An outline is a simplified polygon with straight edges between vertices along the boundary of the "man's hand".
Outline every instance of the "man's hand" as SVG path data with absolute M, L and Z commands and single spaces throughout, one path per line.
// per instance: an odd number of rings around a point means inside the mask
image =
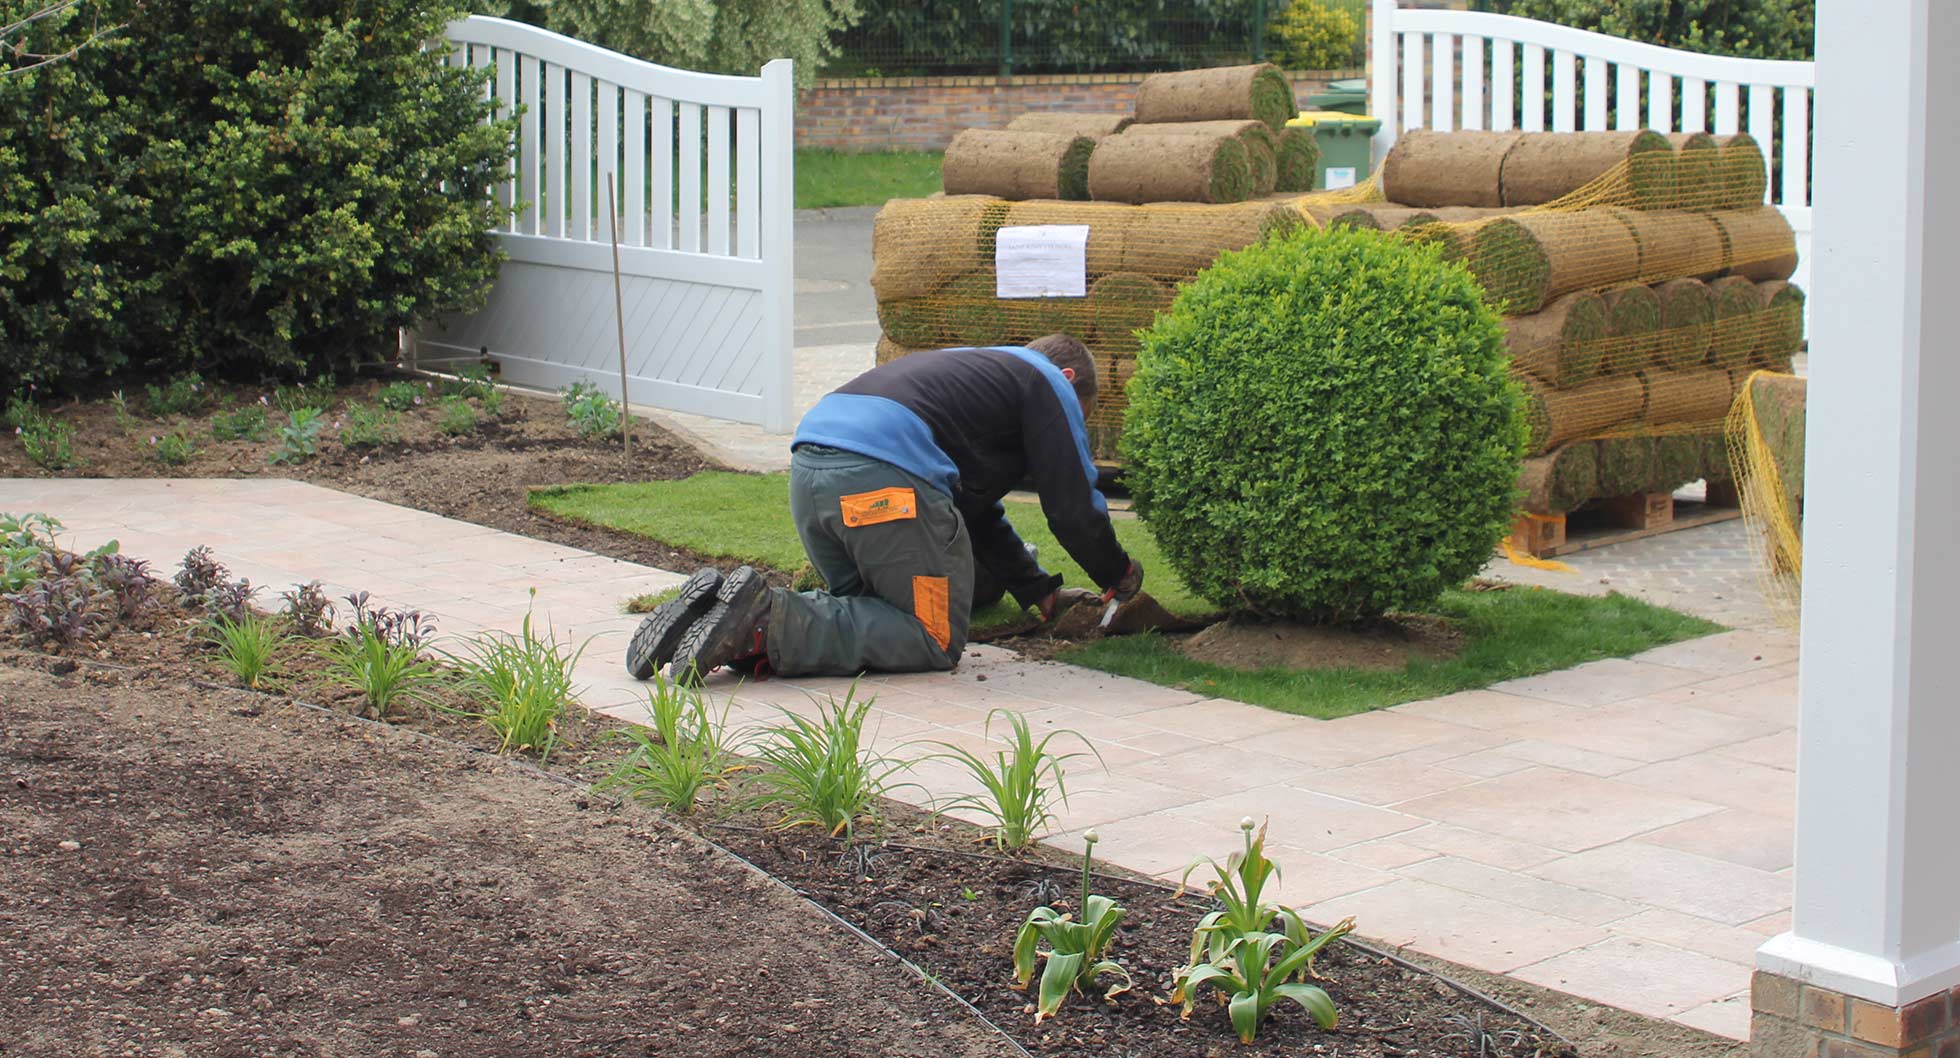
M 1137 560 L 1132 559 L 1125 573 L 1103 598 L 1123 603 L 1128 602 L 1140 592 L 1144 574 L 1143 568 Z
M 1085 603 L 1094 603 L 1098 598 L 1096 593 L 1087 589 L 1065 587 L 1052 592 L 1037 603 L 1043 624 L 1051 623 L 1072 607 Z

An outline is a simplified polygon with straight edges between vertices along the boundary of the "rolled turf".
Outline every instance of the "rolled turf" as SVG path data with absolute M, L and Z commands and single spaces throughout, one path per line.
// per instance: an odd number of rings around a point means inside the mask
M 1691 210 L 1708 210 L 1722 208 L 1727 205 L 1728 191 L 1724 180 L 1718 143 L 1714 136 L 1704 132 L 1667 134 L 1667 139 L 1675 150 L 1674 169 L 1674 188 L 1669 208 Z
M 1801 288 L 1785 281 L 1770 281 L 1759 284 L 1758 290 L 1763 300 L 1763 323 L 1758 329 L 1759 343 L 1752 353 L 1752 359 L 1766 365 L 1791 356 L 1802 348 L 1804 339 L 1804 316 L 1805 294 Z
M 1589 442 L 1579 442 L 1524 461 L 1519 487 L 1524 494 L 1520 507 L 1527 512 L 1545 514 L 1561 514 L 1577 508 L 1592 498 L 1597 488 L 1597 447 Z
M 1208 137 L 1227 135 L 1236 137 L 1245 146 L 1253 177 L 1253 195 L 1264 195 L 1277 189 L 1277 135 L 1263 122 L 1247 119 L 1143 124 L 1131 126 L 1129 134 L 1142 136 L 1159 135 L 1174 135 Z
M 1658 475 L 1658 461 L 1654 438 L 1645 434 L 1603 439 L 1597 442 L 1598 496 L 1613 497 L 1645 493 Z
M 1656 476 L 1645 491 L 1670 492 L 1702 477 L 1702 441 L 1697 433 L 1665 434 L 1655 437 Z
M 1088 186 L 1091 199 L 1128 203 L 1183 202 L 1220 203 L 1240 202 L 1249 197 L 1253 186 L 1250 164 L 1244 145 L 1235 137 L 1153 136 L 1124 134 L 1099 141 L 1090 160 Z
M 872 239 L 873 264 L 871 283 L 879 302 L 926 296 L 938 289 L 953 276 L 992 261 L 994 234 L 1008 213 L 1009 203 L 996 197 L 974 195 L 919 199 L 893 199 L 880 209 L 874 220 Z
M 1663 208 L 1673 193 L 1674 150 L 1665 137 L 1650 130 L 1618 132 L 1525 133 L 1503 158 L 1501 172 L 1502 206 L 1530 206 L 1554 202 L 1587 187 L 1625 164 L 1626 197 L 1602 188 L 1603 196 L 1629 199 L 1624 203 L 1644 208 Z
M 1383 162 L 1382 178 L 1384 191 L 1392 200 L 1413 207 L 1505 207 L 1502 178 L 1505 155 L 1524 138 L 1522 133 L 1473 131 L 1444 133 L 1418 129 L 1401 134 Z
M 1597 209 L 1528 213 L 1492 219 L 1478 229 L 1468 262 L 1493 304 L 1512 315 L 1535 312 L 1555 296 L 1573 291 L 1607 286 L 1633 279 L 1639 267 L 1639 247 L 1630 229 L 1612 214 Z
M 1275 143 L 1275 190 L 1283 192 L 1305 192 L 1313 189 L 1320 157 L 1318 142 L 1312 131 L 1304 128 L 1289 126 L 1278 130 Z
M 1770 451 L 1785 489 L 1793 499 L 1800 499 L 1804 492 L 1804 458 L 1806 434 L 1806 410 L 1807 380 L 1795 376 L 1755 375 L 1749 383 L 1758 426 Z
M 1090 228 L 1085 251 L 1085 267 L 1089 281 L 1122 269 L 1122 260 L 1131 229 L 1140 211 L 1138 207 L 1114 203 L 1039 201 L 1009 203 L 997 228 L 1045 225 L 1086 225 Z M 993 264 L 995 246 L 990 242 L 985 248 L 984 257 L 963 266 L 961 270 Z
M 1766 206 L 1752 209 L 1725 211 L 1710 214 L 1724 234 L 1730 273 L 1759 282 L 1789 279 L 1798 264 L 1794 233 L 1780 209 Z
M 1131 125 L 1134 119 L 1129 114 L 1047 111 L 1024 113 L 1008 123 L 1006 130 L 1055 133 L 1096 138 L 1119 133 Z
M 1130 272 L 1116 272 L 1099 279 L 1089 288 L 1088 301 L 1095 343 L 1100 350 L 1133 353 L 1137 347 L 1135 332 L 1152 324 L 1157 312 L 1169 306 L 1172 296 L 1170 288 L 1147 275 Z
M 1512 366 L 1556 387 L 1568 387 L 1589 381 L 1599 373 L 1601 356 L 1608 331 L 1607 309 L 1603 298 L 1591 292 L 1574 292 L 1553 301 L 1538 313 L 1503 320 Z
M 1644 413 L 1645 389 L 1638 376 L 1603 376 L 1573 387 L 1557 390 L 1528 378 L 1524 380 L 1527 393 L 1526 419 L 1530 427 L 1530 452 L 1541 453 L 1559 445 L 1597 435 L 1617 426 L 1639 422 Z
M 1763 297 L 1754 282 L 1737 275 L 1715 280 L 1710 286 L 1714 307 L 1714 325 L 1710 346 L 1710 361 L 1714 366 L 1726 369 L 1743 367 L 1751 362 L 1758 347 L 1763 344 L 1761 330 L 1764 325 L 1762 317 Z
M 1687 424 L 1698 425 L 1720 422 L 1727 414 L 1733 395 L 1732 383 L 1726 371 L 1709 369 L 1689 371 L 1650 370 L 1640 373 L 1646 391 L 1645 422 L 1651 425 Z
M 1727 208 L 1745 209 L 1765 204 L 1768 182 L 1768 171 L 1761 145 L 1748 133 L 1738 133 L 1717 139 Z
M 1220 253 L 1243 248 L 1270 236 L 1297 230 L 1308 222 L 1305 215 L 1283 202 L 1263 201 L 1221 206 L 1203 206 L 1169 203 L 1135 207 L 1125 235 L 1120 267 L 1111 271 L 1137 272 L 1171 285 L 1187 280 L 1212 263 Z
M 1085 342 L 1090 339 L 1093 328 L 1091 309 L 1086 298 L 1074 297 L 1004 299 L 999 302 L 1005 315 L 1008 340 L 1020 345 L 1050 334 L 1065 334 Z
M 1657 355 L 1660 312 L 1659 301 L 1650 288 L 1639 284 L 1627 284 L 1607 289 L 1602 295 L 1607 310 L 1609 345 L 1602 357 L 1601 370 L 1607 373 L 1626 373 L 1644 366 Z
M 1706 284 L 1694 279 L 1680 278 L 1653 287 L 1661 313 L 1658 347 L 1659 361 L 1667 367 L 1678 370 L 1690 370 L 1707 362 L 1714 320 L 1713 298 Z
M 1719 225 L 1707 214 L 1679 210 L 1651 211 L 1618 209 L 1611 212 L 1631 228 L 1639 250 L 1638 281 L 1650 284 L 1676 278 L 1718 275 L 1727 264 L 1725 238 Z
M 930 296 L 879 301 L 877 307 L 877 315 L 884 335 L 896 344 L 911 348 L 933 348 L 944 344 L 941 336 L 943 332 L 940 306 Z
M 992 268 L 957 276 L 931 300 L 938 304 L 945 344 L 964 346 L 988 346 L 1001 344 L 1009 338 L 1006 303 L 997 299 L 996 278 Z
M 1278 66 L 1265 63 L 1147 75 L 1138 86 L 1134 103 L 1135 119 L 1138 124 L 1239 119 L 1257 119 L 1278 132 L 1298 111 L 1292 86 Z
M 956 135 L 945 151 L 942 167 L 943 187 L 947 194 L 985 194 L 1013 200 L 1030 199 L 1082 200 L 1088 198 L 1087 174 L 1091 155 L 1099 143 L 1093 137 L 1055 133 L 1000 130 L 967 129 Z

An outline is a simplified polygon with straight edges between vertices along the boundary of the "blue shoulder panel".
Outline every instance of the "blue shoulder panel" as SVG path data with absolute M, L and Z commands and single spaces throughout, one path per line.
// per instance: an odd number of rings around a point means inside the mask
M 1066 419 L 1088 482 L 1092 505 L 1099 512 L 1107 512 L 1106 500 L 1096 487 L 1100 476 L 1090 451 L 1081 405 L 1072 384 L 1047 357 L 1024 347 L 1000 346 L 991 348 L 1012 354 L 1036 367 L 1053 389 Z
M 872 395 L 832 393 L 822 398 L 801 421 L 791 445 L 818 444 L 871 457 L 899 467 L 928 481 L 948 495 L 953 497 L 959 476 L 958 468 L 937 444 L 928 425 L 913 412 L 890 398 Z

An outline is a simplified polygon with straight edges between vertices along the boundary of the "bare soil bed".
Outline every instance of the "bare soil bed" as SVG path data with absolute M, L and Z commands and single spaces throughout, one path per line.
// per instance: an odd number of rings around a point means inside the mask
M 1413 661 L 1443 661 L 1455 656 L 1464 644 L 1461 632 L 1439 617 L 1420 615 L 1392 615 L 1360 627 L 1253 622 L 1233 620 L 1216 623 L 1182 641 L 1180 651 L 1194 660 L 1249 671 L 1272 668 L 1305 669 L 1349 668 L 1379 671 L 1399 671 Z

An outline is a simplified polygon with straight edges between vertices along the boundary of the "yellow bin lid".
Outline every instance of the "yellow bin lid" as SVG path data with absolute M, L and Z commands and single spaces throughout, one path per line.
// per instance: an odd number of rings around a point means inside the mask
M 1315 111 L 1303 113 L 1289 120 L 1286 125 L 1300 127 L 1309 127 L 1324 122 L 1365 122 L 1378 120 L 1371 116 L 1365 115 L 1358 115 L 1334 111 Z

